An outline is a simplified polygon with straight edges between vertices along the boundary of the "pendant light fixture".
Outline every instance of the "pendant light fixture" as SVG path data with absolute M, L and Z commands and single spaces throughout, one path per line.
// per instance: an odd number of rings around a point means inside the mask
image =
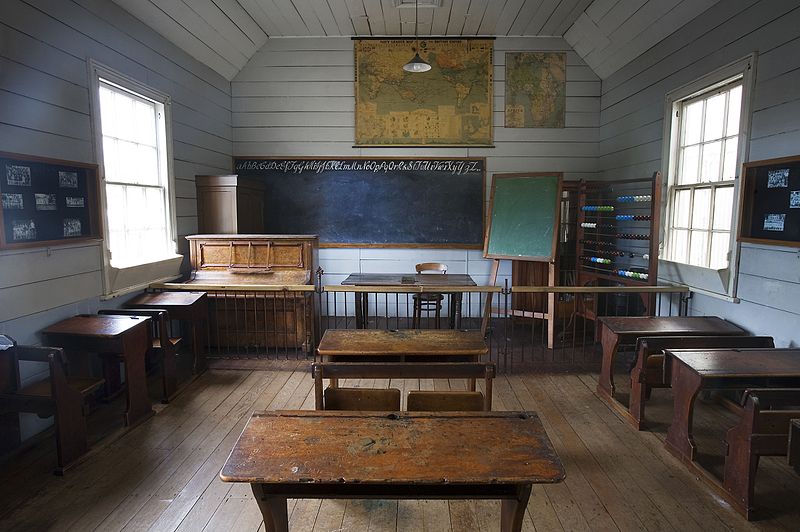
M 417 72 L 425 72 L 431 70 L 431 65 L 422 59 L 419 54 L 418 25 L 418 8 L 419 0 L 415 0 L 415 5 L 415 56 L 407 63 L 402 67 L 405 71 L 414 73 Z

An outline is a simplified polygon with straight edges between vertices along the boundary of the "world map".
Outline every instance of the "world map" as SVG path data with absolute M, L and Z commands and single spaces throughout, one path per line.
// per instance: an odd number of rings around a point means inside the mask
M 521 52 L 517 53 L 506 53 L 505 112 L 505 128 L 529 128 L 538 127 L 561 128 L 565 127 L 566 87 L 566 54 L 545 52 Z
M 401 68 L 414 56 L 416 44 L 413 40 L 383 39 L 363 39 L 355 41 L 356 103 L 355 144 L 360 145 L 386 146 L 463 145 L 492 146 L 492 68 L 493 41 L 486 39 L 432 39 L 419 41 L 419 55 L 433 67 L 427 72 L 410 73 Z

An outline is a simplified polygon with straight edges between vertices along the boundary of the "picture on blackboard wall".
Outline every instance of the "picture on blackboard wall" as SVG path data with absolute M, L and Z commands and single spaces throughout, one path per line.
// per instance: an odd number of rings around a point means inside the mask
M 31 186 L 31 167 L 14 165 L 7 165 L 6 168 L 7 184 L 14 186 Z
M 67 218 L 63 220 L 63 237 L 74 237 L 81 236 L 82 230 L 81 224 L 81 220 L 76 218 Z
M 59 188 L 78 188 L 78 176 L 76 172 L 71 172 L 59 171 Z
M 18 193 L 2 193 L 2 208 L 5 210 L 24 210 L 24 204 L 23 195 Z
M 85 205 L 85 201 L 83 197 L 74 197 L 67 196 L 65 199 L 66 207 L 71 208 L 83 208 Z
M 787 167 L 786 169 L 782 169 L 770 170 L 768 173 L 768 182 L 767 184 L 768 188 L 784 188 L 788 187 L 788 182 L 790 171 Z
M 790 196 L 790 208 L 795 209 L 800 209 L 800 190 L 796 191 L 791 191 Z
M 57 205 L 56 194 L 45 194 L 35 193 L 35 203 L 37 211 L 42 211 L 57 210 Z
M 764 220 L 764 224 L 763 229 L 769 231 L 783 232 L 785 227 L 785 220 L 786 214 L 766 214 Z
M 37 238 L 37 233 L 35 224 L 33 220 L 29 219 L 30 220 L 14 220 L 12 224 L 12 237 L 14 241 L 20 241 L 33 240 Z

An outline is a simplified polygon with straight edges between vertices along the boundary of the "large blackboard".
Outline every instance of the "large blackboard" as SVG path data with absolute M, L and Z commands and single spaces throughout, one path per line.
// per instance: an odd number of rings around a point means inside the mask
M 739 239 L 746 242 L 755 242 L 800 247 L 800 156 L 787 158 L 750 162 L 744 165 L 742 189 L 742 208 Z
M 269 233 L 319 234 L 321 245 L 329 247 L 359 246 L 388 247 L 451 247 L 480 249 L 483 236 L 484 158 L 431 159 L 371 158 L 327 158 L 307 159 L 235 158 L 234 169 L 239 176 L 261 179 L 265 185 L 265 231 Z
M 0 196 L 2 200 L 0 211 L 0 248 L 15 248 L 48 245 L 100 237 L 96 189 L 97 169 L 94 165 L 0 152 Z
M 484 257 L 498 259 L 516 259 L 536 261 L 554 261 L 560 215 L 561 173 L 522 173 L 520 174 L 493 174 L 489 216 L 489 229 L 486 236 L 484 248 Z

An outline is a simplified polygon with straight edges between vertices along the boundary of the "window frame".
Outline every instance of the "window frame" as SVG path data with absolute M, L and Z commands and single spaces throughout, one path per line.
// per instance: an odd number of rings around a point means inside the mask
M 665 98 L 662 150 L 663 172 L 666 177 L 662 185 L 661 228 L 660 240 L 661 250 L 659 257 L 659 277 L 668 282 L 688 285 L 695 291 L 736 302 L 738 278 L 739 245 L 736 239 L 739 221 L 741 169 L 744 162 L 748 160 L 753 93 L 757 56 L 755 52 L 666 93 Z M 665 258 L 670 236 L 672 209 L 672 187 L 677 185 L 677 160 L 680 150 L 680 120 L 675 116 L 683 104 L 731 83 L 737 76 L 741 76 L 742 94 L 736 172 L 734 179 L 734 200 L 729 241 L 730 257 L 728 267 L 720 270 L 671 261 Z M 711 186 L 724 182 L 712 182 L 705 184 Z
M 99 168 L 99 194 L 103 219 L 102 228 L 104 241 L 102 246 L 103 264 L 103 298 L 114 297 L 144 288 L 151 283 L 172 280 L 180 275 L 180 267 L 184 257 L 178 253 L 175 178 L 173 166 L 171 114 L 171 96 L 89 58 L 88 64 L 91 108 L 95 159 Z M 167 229 L 167 236 L 171 250 L 161 259 L 123 267 L 112 266 L 109 245 L 105 169 L 104 165 L 103 140 L 100 101 L 100 78 L 130 92 L 135 96 L 156 102 L 163 109 L 164 130 L 163 139 L 159 137 L 159 144 L 164 146 L 164 178 L 166 182 L 165 206 Z

